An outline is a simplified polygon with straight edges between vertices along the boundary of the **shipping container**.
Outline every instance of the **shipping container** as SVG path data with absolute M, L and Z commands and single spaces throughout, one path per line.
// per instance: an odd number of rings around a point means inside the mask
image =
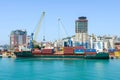
M 108 49 L 108 52 L 115 52 L 117 50 L 113 49 Z
M 86 55 L 96 55 L 96 49 L 86 49 Z
M 54 53 L 54 49 L 42 49 L 41 52 L 42 55 L 50 55 Z
M 64 47 L 64 50 L 73 50 L 75 48 L 73 47 Z
M 85 54 L 85 50 L 83 49 L 74 49 L 74 54 Z
M 96 49 L 86 49 L 86 52 L 96 52 Z
M 41 51 L 32 51 L 32 54 L 35 55 L 40 55 L 41 53 Z
M 40 55 L 41 53 L 41 49 L 40 51 L 37 47 L 36 49 L 33 49 L 32 52 L 33 55 Z
M 74 49 L 73 47 L 64 47 L 63 52 L 64 50 L 64 55 L 73 55 Z
M 83 46 L 75 46 L 74 49 L 85 49 L 85 47 Z

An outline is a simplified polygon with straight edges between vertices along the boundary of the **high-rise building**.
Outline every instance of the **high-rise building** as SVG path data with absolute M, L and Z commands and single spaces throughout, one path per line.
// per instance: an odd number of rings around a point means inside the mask
M 79 17 L 78 20 L 75 21 L 75 32 L 78 33 L 87 33 L 88 31 L 88 19 L 87 21 L 86 17 Z
M 10 35 L 10 46 L 12 50 L 14 47 L 19 47 L 17 46 L 26 44 L 27 33 L 26 30 L 14 30 L 16 31 L 12 31 Z
M 75 21 L 75 26 L 76 38 L 76 42 L 82 43 L 82 44 L 87 42 L 88 38 L 88 22 L 87 18 L 82 16 L 83 17 L 78 17 L 78 20 Z

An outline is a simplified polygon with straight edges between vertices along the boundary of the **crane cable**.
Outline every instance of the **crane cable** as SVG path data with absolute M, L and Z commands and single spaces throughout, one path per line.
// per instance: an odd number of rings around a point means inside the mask
M 58 18 L 58 24 L 60 28 L 63 32 L 65 36 L 63 37 L 68 37 L 68 35 L 64 26 L 63 23 L 62 23 L 60 18 Z M 61 32 L 60 31 L 60 33 L 61 33 Z M 59 36 L 60 36 L 60 35 L 59 34 Z

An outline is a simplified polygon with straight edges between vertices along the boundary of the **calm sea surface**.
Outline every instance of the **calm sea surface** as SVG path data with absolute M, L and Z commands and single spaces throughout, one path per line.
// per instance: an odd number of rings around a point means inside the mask
M 15 58 L 17 59 L 9 58 L 0 58 L 0 80 L 120 80 L 120 59 L 101 60 L 90 60 L 72 59 L 41 59 L 37 58 L 37 59 L 30 58 L 24 59 L 26 58 Z

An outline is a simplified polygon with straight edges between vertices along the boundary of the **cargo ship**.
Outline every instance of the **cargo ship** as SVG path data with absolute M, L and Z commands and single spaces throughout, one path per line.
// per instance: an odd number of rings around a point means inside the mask
M 40 58 L 77 58 L 82 59 L 80 58 L 87 59 L 109 59 L 109 54 L 106 52 L 102 52 L 102 50 L 100 49 L 101 50 L 99 53 L 98 51 L 99 49 L 98 48 L 94 46 L 96 48 L 92 48 L 92 46 L 90 49 L 85 47 L 84 45 L 75 45 L 73 48 L 73 44 L 71 39 L 68 39 L 67 44 L 66 42 L 66 46 L 64 43 L 64 47 L 56 46 L 58 47 L 54 46 L 51 46 L 54 48 L 48 48 L 45 46 L 43 47 L 42 45 L 41 48 L 38 44 L 33 41 L 33 34 L 31 34 L 30 46 L 28 50 L 24 50 L 24 48 L 22 49 L 21 47 L 17 48 L 21 50 L 19 50 L 14 52 L 14 53 L 16 56 L 17 57 L 28 57 L 37 58 L 35 57 Z M 97 42 L 96 44 L 98 44 Z M 37 44 L 37 46 L 35 45 Z
M 109 53 L 107 52 L 96 52 L 96 50 L 94 49 L 85 49 L 85 48 L 81 46 L 78 46 L 74 47 L 65 47 L 64 46 L 63 51 L 56 51 L 53 49 L 41 49 L 43 50 L 36 49 L 29 51 L 18 51 L 13 53 L 18 57 L 24 57 L 39 58 L 72 58 L 87 59 L 109 59 Z

